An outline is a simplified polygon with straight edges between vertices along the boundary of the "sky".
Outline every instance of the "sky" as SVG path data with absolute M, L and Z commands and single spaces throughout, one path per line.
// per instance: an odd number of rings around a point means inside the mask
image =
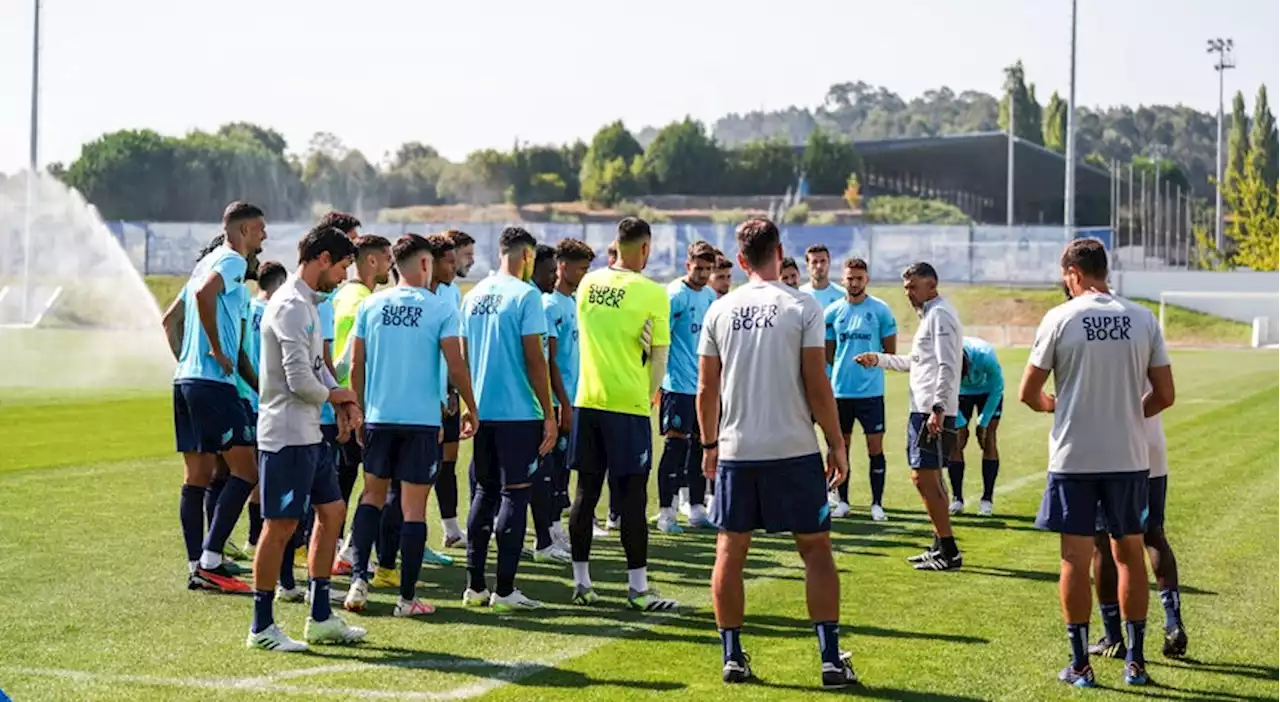
M 40 163 L 74 161 L 82 144 L 114 129 L 145 128 L 176 135 L 233 121 L 250 121 L 276 128 L 299 153 L 315 131 L 330 131 L 375 162 L 407 140 L 424 141 L 455 161 L 477 148 L 509 148 L 513 142 L 554 143 L 589 138 L 602 124 L 620 117 L 634 130 L 690 116 L 710 122 L 728 112 L 818 105 L 832 83 L 861 80 L 888 88 L 908 99 L 936 87 L 999 92 L 1003 67 L 1021 58 L 1042 102 L 1056 89 L 1065 95 L 1069 80 L 1070 0 L 654 0 L 626 3 L 603 0 L 473 0 L 447 3 L 426 0 L 42 0 Z M 1227 72 L 1227 103 L 1237 88 L 1252 102 L 1259 84 L 1267 83 L 1273 111 L 1280 88 L 1280 9 L 1276 0 L 1078 0 L 1077 103 L 1089 106 L 1183 103 L 1206 111 L 1216 110 L 1218 80 L 1204 42 L 1210 36 L 1233 37 L 1238 68 Z M 0 172 L 14 173 L 28 162 L 33 0 L 0 0 Z

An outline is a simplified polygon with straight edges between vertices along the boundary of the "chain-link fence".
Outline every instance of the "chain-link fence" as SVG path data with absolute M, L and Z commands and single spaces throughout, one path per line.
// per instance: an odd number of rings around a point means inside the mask
M 1092 236 L 1111 246 L 1111 229 L 1080 229 L 1069 234 L 1063 227 L 1046 227 L 869 225 L 865 226 L 783 226 L 784 251 L 800 260 L 809 245 L 825 244 L 835 262 L 855 256 L 867 259 L 872 280 L 895 280 L 906 266 L 915 261 L 929 261 L 946 282 L 1022 285 L 1053 285 L 1060 277 L 1058 261 L 1064 244 L 1073 236 Z M 107 224 L 138 269 L 145 274 L 185 275 L 190 271 L 200 250 L 220 231 L 217 223 L 170 223 L 112 222 Z M 654 224 L 654 242 L 648 270 L 655 278 L 674 278 L 683 271 L 684 252 L 690 243 L 703 238 L 733 257 L 736 253 L 732 224 Z M 476 275 L 483 275 L 497 265 L 497 243 L 502 224 L 446 223 L 372 223 L 362 228 L 364 233 L 376 233 L 393 240 L 405 232 L 429 233 L 449 228 L 464 230 L 476 239 Z M 540 241 L 551 244 L 566 238 L 582 239 L 598 252 L 597 265 L 603 265 L 605 249 L 616 233 L 613 224 L 523 223 Z M 309 227 L 307 223 L 271 223 L 262 258 L 290 263 L 296 260 L 296 243 Z

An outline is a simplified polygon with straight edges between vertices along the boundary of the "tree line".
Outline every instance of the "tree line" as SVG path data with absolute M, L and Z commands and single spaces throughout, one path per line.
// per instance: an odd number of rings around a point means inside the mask
M 48 169 L 85 194 L 107 219 L 195 221 L 213 218 L 230 198 L 252 196 L 279 219 L 305 217 L 313 207 L 331 207 L 364 213 L 414 205 L 560 202 L 580 200 L 597 205 L 613 205 L 646 195 L 783 195 L 803 172 L 809 194 L 845 195 L 859 161 L 853 140 L 929 136 L 1008 129 L 1011 104 L 1016 136 L 1057 151 L 1065 151 L 1066 104 L 1055 92 L 1042 107 L 1020 61 L 1004 70 L 1004 89 L 1000 98 L 974 90 L 957 94 L 944 87 L 908 101 L 885 88 L 858 82 L 831 85 L 820 107 L 726 115 L 710 126 L 689 118 L 633 133 L 620 121 L 602 126 L 590 140 L 561 145 L 514 144 L 510 150 L 482 149 L 452 163 L 427 144 L 411 141 L 377 160 L 345 145 L 337 135 L 318 132 L 302 150 L 291 149 L 281 134 L 265 126 L 241 122 L 183 136 L 165 136 L 148 129 L 113 131 L 85 145 L 71 165 L 53 164 Z M 1097 165 L 1132 164 L 1136 171 L 1160 171 L 1161 180 L 1205 198 L 1212 197 L 1215 117 L 1183 106 L 1126 106 L 1095 110 L 1077 108 L 1077 152 Z M 1263 87 L 1251 118 L 1243 114 L 1243 98 L 1238 96 L 1232 123 L 1231 164 L 1245 164 L 1239 145 L 1252 140 L 1237 136 L 1237 127 L 1259 132 L 1263 183 L 1275 187 L 1275 125 Z

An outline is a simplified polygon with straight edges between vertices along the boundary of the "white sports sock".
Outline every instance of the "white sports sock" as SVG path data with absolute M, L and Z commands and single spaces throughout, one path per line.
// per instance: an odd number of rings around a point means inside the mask
M 204 550 L 199 561 L 200 568 L 211 569 L 218 567 L 222 562 L 222 554 L 208 550 Z
M 574 581 L 576 585 L 585 589 L 591 589 L 592 583 L 589 573 L 589 562 L 578 562 L 574 561 L 572 565 Z
M 675 513 L 676 511 L 674 507 L 662 507 L 659 511 L 659 516 L 664 519 L 674 521 L 675 519 Z
M 442 519 L 442 524 L 446 534 L 450 536 L 461 534 L 461 530 L 458 524 L 457 518 L 448 518 L 446 519 Z
M 188 565 L 189 567 L 189 572 L 193 574 L 195 573 L 199 566 L 199 561 L 197 560 L 195 561 L 189 561 Z
M 689 503 L 689 488 L 683 487 L 678 489 L 678 499 L 680 504 L 685 504 Z
M 647 578 L 647 567 L 627 570 L 629 588 L 639 593 L 647 592 L 649 588 Z

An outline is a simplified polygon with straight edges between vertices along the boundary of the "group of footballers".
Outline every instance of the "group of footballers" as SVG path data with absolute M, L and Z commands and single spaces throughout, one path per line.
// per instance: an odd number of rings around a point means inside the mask
M 332 605 L 364 612 L 372 586 L 399 589 L 393 617 L 429 616 L 435 608 L 415 595 L 423 564 L 450 564 L 453 558 L 428 546 L 425 510 L 433 487 L 442 521 L 443 549 L 465 544 L 467 572 L 463 603 L 507 612 L 541 607 L 515 587 L 521 558 L 572 565 L 574 605 L 599 602 L 588 571 L 592 539 L 617 528 L 627 561 L 627 608 L 655 612 L 678 608 L 647 583 L 648 486 L 652 463 L 651 411 L 658 406 L 664 448 L 658 466 L 658 531 L 678 535 L 680 512 L 691 527 L 720 530 L 712 592 L 724 647 L 724 681 L 737 683 L 753 676 L 739 640 L 743 607 L 742 570 L 752 530 L 791 531 L 804 558 L 825 687 L 857 683 L 849 657 L 838 645 L 839 584 L 831 554 L 830 519 L 849 515 L 848 448 L 854 424 L 861 424 L 867 448 L 871 519 L 885 521 L 884 367 L 925 374 L 954 404 L 912 411 L 907 459 L 936 531 L 935 544 L 911 561 L 918 570 L 953 570 L 962 565 L 947 515 L 963 511 L 964 450 L 972 415 L 983 456 L 981 514 L 991 515 L 999 463 L 996 434 L 1002 409 L 1003 379 L 993 348 L 977 338 L 964 338 L 949 372 L 920 358 L 949 329 L 923 321 L 912 356 L 897 356 L 897 324 L 887 303 L 867 293 L 868 264 L 858 257 L 844 261 L 840 286 L 831 280 L 829 251 L 819 244 L 805 251 L 806 285 L 772 221 L 750 218 L 737 229 L 737 258 L 749 282 L 730 293 L 733 260 L 703 240 L 688 246 L 685 275 L 664 287 L 643 276 L 652 241 L 649 224 L 632 216 L 621 221 L 605 267 L 590 270 L 596 252 L 578 239 L 543 246 L 523 227 L 504 228 L 498 242 L 499 266 L 463 296 L 457 283 L 474 265 L 476 240 L 460 230 L 388 239 L 362 232 L 355 216 L 331 211 L 300 240 L 296 268 L 258 259 L 267 233 L 262 209 L 237 201 L 224 212 L 222 232 L 201 255 L 187 284 L 163 317 L 177 365 L 174 384 L 175 435 L 185 465 L 179 515 L 189 561 L 188 588 L 252 594 L 255 606 L 247 646 L 297 652 L 311 644 L 360 642 L 367 632 L 335 616 Z M 1112 561 L 1100 535 L 1096 567 L 1107 635 L 1092 652 L 1141 656 L 1141 633 L 1130 627 L 1126 650 L 1117 624 L 1129 590 L 1131 553 Z M 908 295 L 922 316 L 944 309 L 931 266 L 919 263 L 903 275 Z M 1158 526 L 1149 539 L 1167 610 L 1177 613 L 1176 567 Z M 457 443 L 472 439 L 471 502 L 465 533 L 458 522 Z M 303 642 L 289 637 L 274 621 L 273 601 L 309 602 Z M 1170 616 L 1166 654 L 1186 650 L 1179 614 Z M 250 536 L 242 548 L 228 540 L 247 504 Z M 305 548 L 309 587 L 297 586 L 293 562 Z M 498 551 L 492 589 L 486 571 L 490 541 Z M 607 524 L 594 517 L 606 485 L 609 492 Z M 346 592 L 329 587 L 333 575 L 351 575 Z M 827 441 L 826 466 L 816 445 L 815 422 Z M 953 436 L 930 455 L 926 438 Z M 944 466 L 950 472 L 951 504 L 939 476 Z M 1074 657 L 1072 683 L 1087 674 Z M 1123 575 L 1119 606 L 1114 584 L 1117 567 Z M 523 545 L 531 516 L 535 547 Z M 363 488 L 348 509 L 361 469 Z M 912 291 L 932 279 L 928 295 Z M 251 584 L 241 577 L 252 558 Z

